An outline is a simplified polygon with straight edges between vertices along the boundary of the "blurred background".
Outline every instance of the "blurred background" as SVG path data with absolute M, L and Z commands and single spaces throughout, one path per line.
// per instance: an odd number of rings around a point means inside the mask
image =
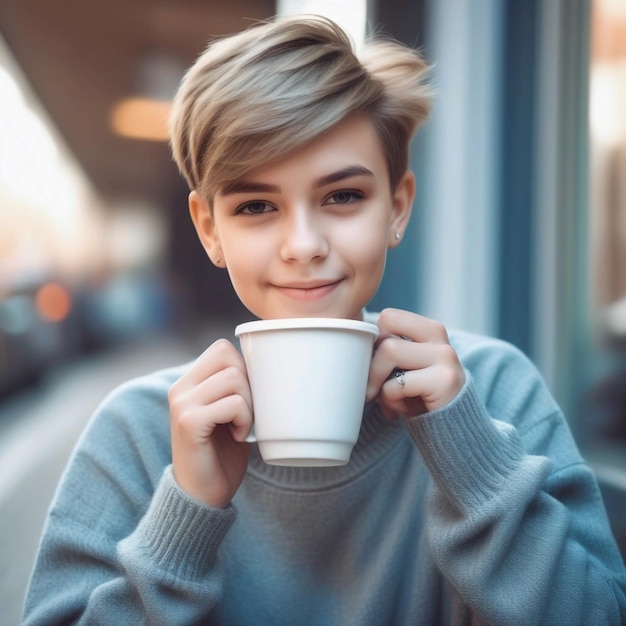
M 234 32 L 277 13 L 309 12 L 329 15 L 348 28 L 358 46 L 367 31 L 384 31 L 423 50 L 432 63 L 437 94 L 433 116 L 413 144 L 412 165 L 419 182 L 413 223 L 402 246 L 391 253 L 384 281 L 370 308 L 400 306 L 441 320 L 448 325 L 504 338 L 521 348 L 538 366 L 565 411 L 579 445 L 596 472 L 622 553 L 626 553 L 626 22 L 626 4 L 621 0 L 340 0 L 324 2 L 253 0 L 108 0 L 3 0 L 0 4 L 0 538 L 0 606 L 4 624 L 19 623 L 22 600 L 46 510 L 69 453 L 91 413 L 113 387 L 131 377 L 194 358 L 217 336 L 231 335 L 235 324 L 248 318 L 229 285 L 226 274 L 210 265 L 194 235 L 186 206 L 187 189 L 171 159 L 163 126 L 172 96 L 184 72 L 213 36 Z

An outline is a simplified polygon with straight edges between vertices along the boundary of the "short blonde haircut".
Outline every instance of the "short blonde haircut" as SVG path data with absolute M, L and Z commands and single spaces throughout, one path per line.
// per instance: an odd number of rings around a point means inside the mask
M 212 42 L 185 75 L 174 101 L 170 122 L 170 137 L 173 156 L 188 185 L 210 202 L 216 193 L 255 170 L 302 147 L 333 127 L 354 111 L 362 111 L 370 116 L 386 155 L 391 188 L 395 188 L 408 166 L 409 143 L 418 126 L 427 118 L 430 108 L 430 92 L 425 80 L 429 68 L 418 52 L 394 41 L 374 38 L 368 39 L 358 59 L 348 36 L 331 20 L 316 15 L 276 19 L 253 26 L 243 32 Z

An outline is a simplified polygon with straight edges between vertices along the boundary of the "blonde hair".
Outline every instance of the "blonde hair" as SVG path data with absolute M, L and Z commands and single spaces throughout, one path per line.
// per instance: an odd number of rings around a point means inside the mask
M 430 91 L 425 82 L 428 66 L 418 52 L 394 41 L 373 38 L 367 41 L 358 59 L 348 36 L 331 20 L 316 15 L 276 19 L 253 26 L 243 32 L 212 42 L 185 75 L 174 101 L 169 127 L 173 157 L 189 186 L 210 201 L 215 193 L 254 170 L 305 145 L 333 127 L 351 113 L 361 111 L 369 115 L 385 152 L 391 185 L 393 190 L 408 167 L 409 141 L 418 127 L 427 117 L 430 109 Z

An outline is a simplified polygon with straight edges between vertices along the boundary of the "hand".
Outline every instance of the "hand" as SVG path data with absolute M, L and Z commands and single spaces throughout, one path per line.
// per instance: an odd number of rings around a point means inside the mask
M 241 355 L 229 341 L 220 338 L 201 355 L 188 372 L 171 387 L 169 394 L 172 442 L 173 474 L 179 486 L 193 498 L 210 506 L 223 507 L 228 504 L 241 484 L 246 471 L 251 446 L 244 442 L 250 431 L 252 423 L 252 402 L 245 364 Z
M 450 344 L 445 327 L 440 323 L 412 313 L 396 309 L 385 309 L 380 315 L 378 322 L 380 334 L 370 368 L 366 400 L 370 401 L 376 398 L 384 415 L 391 418 L 400 415 L 414 416 L 443 407 L 455 398 L 465 383 L 465 373 L 456 353 Z M 404 371 L 404 386 L 391 374 L 396 369 Z

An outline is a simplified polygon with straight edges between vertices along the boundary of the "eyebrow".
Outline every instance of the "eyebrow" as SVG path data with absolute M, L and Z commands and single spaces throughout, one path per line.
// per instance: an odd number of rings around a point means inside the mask
M 319 178 L 315 181 L 314 186 L 318 188 L 341 181 L 348 178 L 359 176 L 368 176 L 372 177 L 374 176 L 373 172 L 363 166 L 357 165 L 353 165 L 328 174 Z
M 226 185 L 219 195 L 224 196 L 241 193 L 280 193 L 280 186 L 259 182 L 244 180 L 239 180 Z M 356 165 L 352 165 L 325 175 L 317 179 L 314 183 L 314 187 L 319 188 L 350 178 L 357 176 L 374 176 L 373 172 L 364 166 Z

